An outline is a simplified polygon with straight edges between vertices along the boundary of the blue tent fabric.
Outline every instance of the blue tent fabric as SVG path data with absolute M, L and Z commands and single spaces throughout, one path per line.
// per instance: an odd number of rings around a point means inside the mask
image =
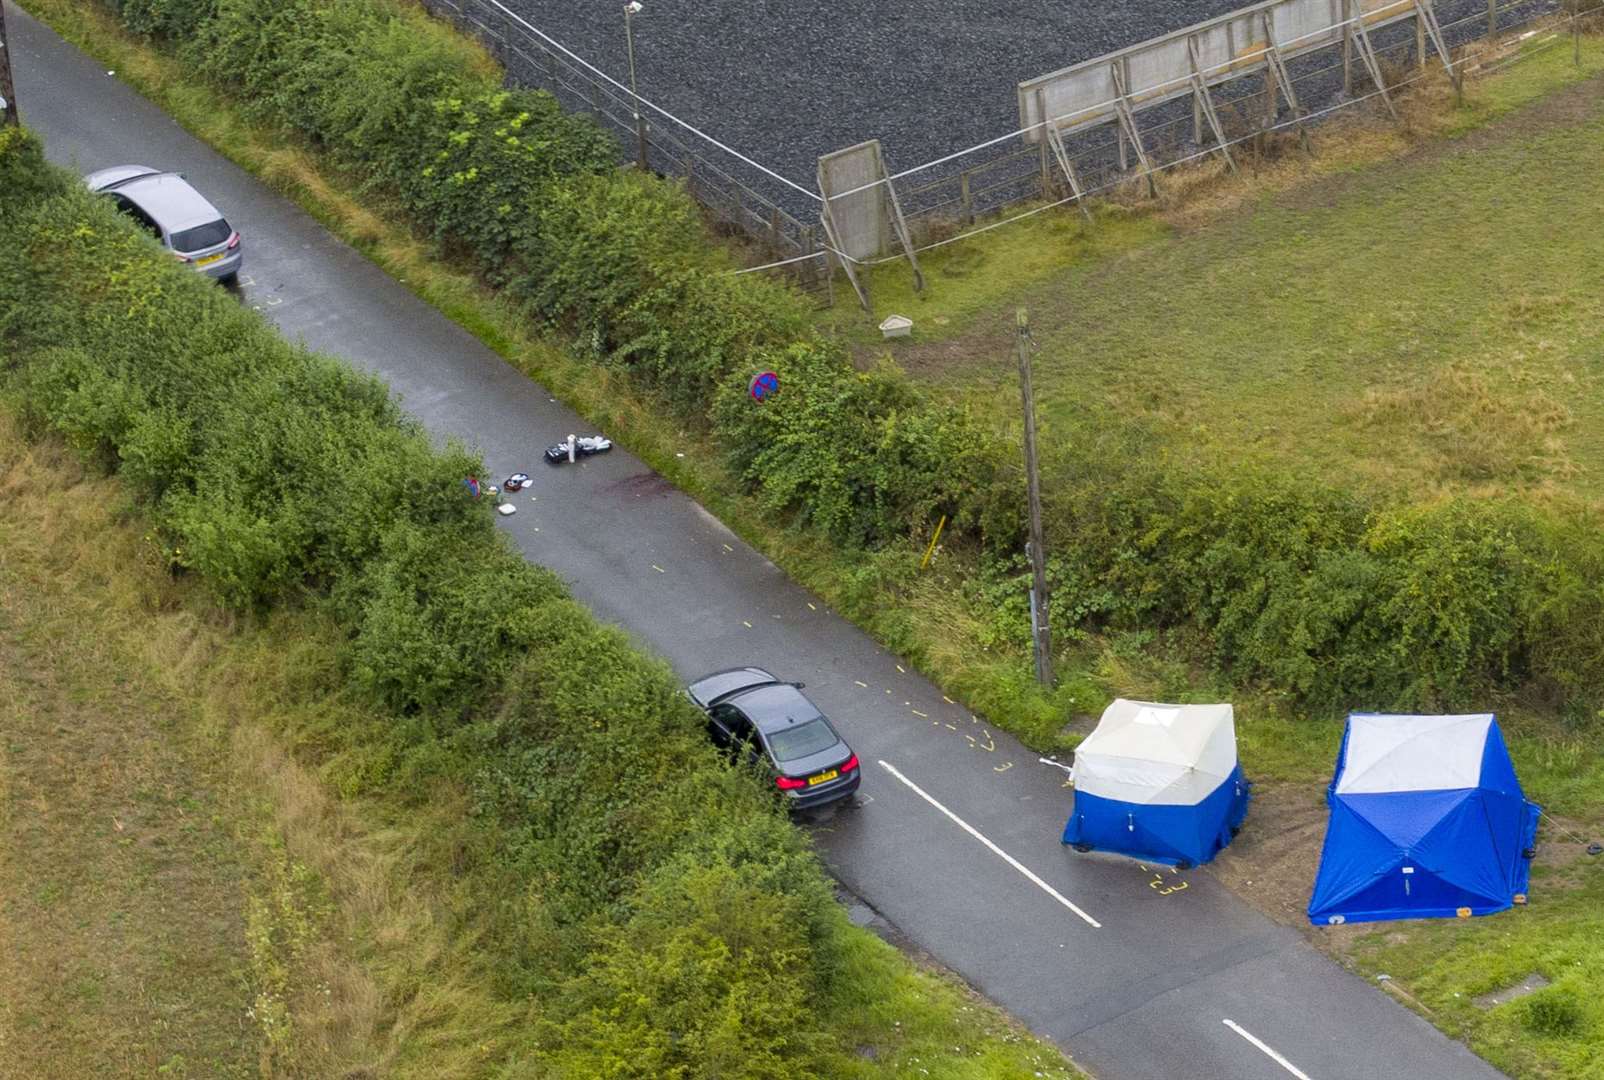
M 1525 799 L 1495 718 L 1489 714 L 1461 717 L 1392 717 L 1358 714 L 1351 716 L 1327 798 L 1330 819 L 1308 914 L 1313 925 L 1488 913 L 1506 910 L 1526 894 L 1540 808 Z
M 1101 797 L 1079 790 L 1062 838 L 1062 843 L 1115 852 L 1166 865 L 1207 863 L 1226 847 L 1245 819 L 1252 793 L 1239 765 L 1212 793 L 1195 805 L 1142 804 Z

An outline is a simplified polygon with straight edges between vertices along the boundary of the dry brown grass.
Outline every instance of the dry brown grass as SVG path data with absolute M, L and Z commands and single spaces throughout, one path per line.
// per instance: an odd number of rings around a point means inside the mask
M 1138 187 L 1122 187 L 1118 201 L 1134 207 L 1147 206 L 1162 220 L 1180 230 L 1196 230 L 1267 195 L 1291 191 L 1311 181 L 1393 159 L 1441 138 L 1455 123 L 1452 86 L 1441 70 L 1435 67 L 1393 97 L 1399 120 L 1395 123 L 1378 100 L 1308 124 L 1309 151 L 1305 151 L 1295 130 L 1278 131 L 1267 138 L 1260 153 L 1249 140 L 1231 148 L 1238 167 L 1233 173 L 1217 154 L 1165 172 L 1159 178 L 1160 196 L 1156 203 L 1143 199 Z
M 86 528 L 108 519 L 105 486 L 86 481 L 74 463 L 58 453 L 26 451 L 7 429 L 0 444 L 0 734 L 0 880 L 5 883 L 0 915 L 0 1038 L 6 1075 L 36 1077 L 187 1075 L 248 1076 L 254 1068 L 240 896 L 251 872 L 231 844 L 226 783 L 177 722 L 183 707 L 152 680 L 132 677 L 122 643 L 141 629 L 129 606 L 105 603 L 103 594 L 142 569 L 122 562 Z
M 1346 410 L 1344 419 L 1377 432 L 1381 438 L 1414 441 L 1445 488 L 1491 484 L 1505 490 L 1510 487 L 1547 486 L 1574 476 L 1578 468 L 1567 455 L 1562 433 L 1574 423 L 1571 410 L 1541 389 L 1521 385 L 1518 370 L 1476 369 L 1464 364 L 1450 364 L 1427 371 L 1408 386 L 1369 390 Z

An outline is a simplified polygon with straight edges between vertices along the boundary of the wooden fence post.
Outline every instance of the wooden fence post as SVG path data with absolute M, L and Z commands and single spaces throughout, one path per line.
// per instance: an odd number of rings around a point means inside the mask
M 1051 167 L 1049 161 L 1049 148 L 1045 135 L 1047 116 L 1044 90 L 1038 89 L 1036 95 L 1038 118 L 1041 124 L 1041 131 L 1039 135 L 1039 163 L 1041 194 L 1043 200 L 1051 199 Z
M 1343 5 L 1344 22 L 1343 27 L 1342 57 L 1343 75 L 1343 93 L 1346 98 L 1352 95 L 1352 86 L 1353 35 L 1348 0 L 1344 0 Z
M 960 196 L 963 219 L 966 225 L 974 225 L 975 217 L 971 189 L 971 173 L 966 170 L 960 173 Z

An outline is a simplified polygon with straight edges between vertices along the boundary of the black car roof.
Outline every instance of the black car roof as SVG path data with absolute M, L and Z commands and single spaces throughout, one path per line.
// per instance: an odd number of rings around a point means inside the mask
M 757 687 L 728 698 L 763 732 L 768 733 L 818 718 L 823 714 L 791 683 L 774 683 Z

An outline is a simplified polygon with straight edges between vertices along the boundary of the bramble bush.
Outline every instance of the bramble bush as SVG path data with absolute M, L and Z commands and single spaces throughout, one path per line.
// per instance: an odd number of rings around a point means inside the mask
M 501 284 L 541 248 L 534 221 L 560 179 L 611 170 L 616 160 L 615 142 L 588 119 L 565 114 L 548 93 L 501 87 L 498 75 L 479 62 L 470 46 L 441 24 L 383 0 L 218 0 L 215 12 L 180 41 L 180 53 L 197 72 L 237 95 L 250 115 L 293 130 L 371 186 L 393 195 L 447 253 L 472 261 L 492 284 Z
M 461 480 L 475 465 L 460 447 L 437 452 L 414 422 L 405 419 L 381 382 L 329 358 L 290 346 L 267 333 L 221 290 L 197 291 L 181 266 L 152 270 L 155 247 L 87 191 L 24 207 L 16 216 L 19 251 L 30 259 L 28 279 L 19 283 L 17 329 L 35 341 L 58 344 L 40 351 L 19 377 L 26 409 L 108 464 L 128 462 L 128 480 L 151 502 L 154 515 L 175 539 L 180 564 L 199 571 L 229 608 L 247 609 L 275 602 L 306 586 L 322 588 L 368 561 L 393 523 L 402 518 L 448 532 L 487 528 L 463 503 Z M 63 304 L 59 297 L 77 292 L 83 302 Z
M 805 913 L 820 899 L 796 896 L 774 886 L 774 870 L 753 859 L 733 860 L 716 853 L 688 851 L 653 875 L 643 892 L 648 899 L 625 923 L 609 926 L 599 934 L 584 974 L 563 984 L 554 1017 L 542 1025 L 541 1037 L 557 1075 L 579 1075 L 600 1060 L 604 1076 L 650 1080 L 666 1077 L 738 1076 L 776 1080 L 821 1076 L 817 1065 L 809 1065 L 818 1037 L 805 1022 L 811 998 L 820 988 L 790 976 L 811 954 Z
M 955 409 L 940 411 L 930 408 L 906 379 L 888 365 L 865 372 L 854 371 L 831 345 L 808 343 L 758 354 L 759 365 L 776 371 L 785 390 L 783 407 L 754 408 L 740 374 L 721 385 L 713 413 L 715 427 L 730 439 L 732 462 L 764 508 L 777 514 L 793 513 L 839 540 L 871 547 L 905 533 L 913 522 L 932 521 L 947 513 L 958 527 L 986 525 L 990 500 L 1005 501 L 1016 493 L 999 475 L 990 443 L 966 414 Z
M 112 4 L 127 27 L 138 33 L 169 39 L 180 38 L 193 32 L 215 14 L 216 0 L 112 0 Z
M 1076 483 L 1050 493 L 1047 510 L 1054 536 L 1078 538 L 1052 560 L 1061 594 L 1098 598 L 1089 617 L 1112 628 L 1194 627 L 1206 631 L 1217 668 L 1239 679 L 1273 685 L 1319 708 L 1458 708 L 1473 705 L 1479 695 L 1537 683 L 1562 698 L 1593 701 L 1601 688 L 1595 660 L 1604 654 L 1604 634 L 1595 615 L 1604 604 L 1596 543 L 1590 543 L 1580 510 L 1463 495 L 1415 505 L 1391 505 L 1293 475 L 1242 468 L 1181 470 L 1137 457 L 1118 465 L 1081 459 L 1062 472 Z M 1005 574 L 1017 582 L 1025 571 L 1016 563 Z

